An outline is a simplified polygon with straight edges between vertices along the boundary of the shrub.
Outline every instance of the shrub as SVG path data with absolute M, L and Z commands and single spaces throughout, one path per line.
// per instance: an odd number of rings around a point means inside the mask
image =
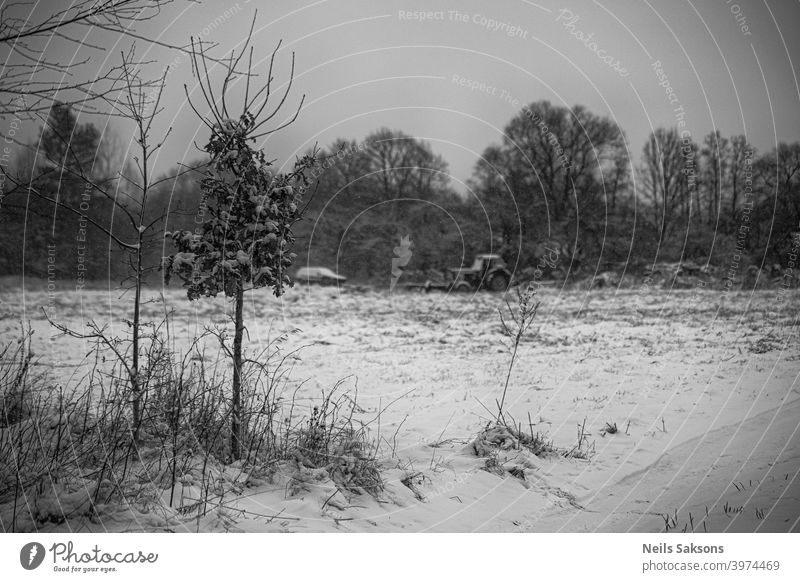
M 293 479 L 309 470 L 334 481 L 340 490 L 377 495 L 384 487 L 375 443 L 370 440 L 368 426 L 352 418 L 357 405 L 344 392 L 335 400 L 336 388 L 314 407 L 309 418 L 295 414 L 296 402 L 282 399 L 289 378 L 286 362 L 291 354 L 281 355 L 274 343 L 246 360 L 242 372 L 241 460 L 232 463 L 229 409 L 230 366 L 206 365 L 208 347 L 202 342 L 214 333 L 199 337 L 187 352 L 181 356 L 167 349 L 171 342 L 154 334 L 139 371 L 144 392 L 141 423 L 134 427 L 125 372 L 120 359 L 108 358 L 109 365 L 104 365 L 103 343 L 96 346 L 91 367 L 79 391 L 67 392 L 44 373 L 33 374 L 29 334 L 0 348 L 0 392 L 3 418 L 0 434 L 0 531 L 35 531 L 70 521 L 71 528 L 100 523 L 110 515 L 126 510 L 131 521 L 147 523 L 146 529 L 172 528 L 186 524 L 187 515 L 198 522 L 212 510 L 220 508 L 261 474 L 274 474 L 280 465 L 288 468 Z
M 313 407 L 310 417 L 300 428 L 289 432 L 289 455 L 302 467 L 325 470 L 332 480 L 340 487 L 354 493 L 365 492 L 376 496 L 384 487 L 377 458 L 377 445 L 370 441 L 367 427 L 353 419 L 354 403 L 347 398 L 348 404 L 343 404 L 343 398 L 332 400 L 335 390 L 323 397 L 321 405 Z

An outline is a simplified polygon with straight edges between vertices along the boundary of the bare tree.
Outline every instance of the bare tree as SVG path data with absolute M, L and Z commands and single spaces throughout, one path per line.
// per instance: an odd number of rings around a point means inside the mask
M 87 160 L 76 152 L 70 136 L 60 136 L 62 155 L 50 155 L 42 151 L 37 152 L 45 157 L 45 162 L 29 176 L 23 176 L 0 169 L 12 187 L 3 202 L 31 197 L 55 209 L 59 209 L 80 217 L 93 227 L 106 235 L 110 246 L 115 247 L 122 253 L 129 269 L 129 274 L 122 283 L 123 288 L 133 292 L 130 346 L 129 350 L 121 347 L 125 342 L 119 338 L 109 336 L 104 328 L 93 322 L 89 322 L 87 331 L 72 330 L 56 322 L 51 322 L 59 330 L 74 337 L 96 341 L 112 351 L 127 374 L 131 392 L 133 432 L 136 436 L 142 417 L 141 404 L 145 383 L 140 365 L 143 324 L 141 319 L 142 287 L 146 277 L 160 267 L 160 261 L 147 262 L 147 250 L 160 242 L 160 225 L 165 217 L 160 213 L 154 217 L 147 211 L 151 193 L 172 176 L 155 179 L 152 172 L 152 161 L 169 133 L 155 140 L 152 135 L 152 123 L 161 110 L 160 102 L 166 80 L 167 70 L 155 81 L 143 81 L 132 50 L 121 55 L 120 80 L 122 87 L 119 98 L 106 102 L 113 114 L 130 122 L 135 126 L 135 141 L 139 149 L 133 164 L 124 164 L 115 177 L 93 172 L 94 160 Z M 60 182 L 68 178 L 81 183 L 86 190 L 108 201 L 124 223 L 123 229 L 116 229 L 89 215 L 81 204 L 73 200 L 65 200 L 50 191 L 48 181 L 52 176 Z M 186 168 L 185 173 L 198 168 Z
M 513 164 L 500 145 L 491 145 L 485 149 L 481 157 L 476 164 L 470 184 L 470 191 L 475 193 L 489 219 L 492 229 L 498 233 L 502 246 L 513 247 L 516 238 L 528 235 L 525 229 L 533 226 L 529 221 L 523 220 L 522 213 L 525 209 L 520 209 L 515 193 L 523 193 L 529 169 Z
M 736 219 L 736 212 L 741 197 L 740 193 L 744 190 L 745 184 L 745 176 L 748 164 L 752 165 L 753 149 L 748 143 L 745 135 L 738 135 L 731 138 L 730 142 L 728 172 L 728 180 L 730 188 L 730 220 L 732 224 Z
M 773 254 L 785 264 L 789 263 L 789 255 L 797 250 L 796 244 L 797 238 L 800 234 L 800 141 L 791 143 L 779 143 L 777 147 L 761 156 L 756 165 L 756 173 L 762 194 L 755 204 L 756 209 L 766 222 L 765 228 Z M 761 233 L 757 231 L 756 245 L 760 240 Z M 756 219 L 756 228 L 761 230 L 761 226 Z
M 121 95 L 125 88 L 126 72 L 121 65 L 112 66 L 105 70 L 92 70 L 91 74 L 82 74 L 82 69 L 92 58 L 90 54 L 78 59 L 73 58 L 79 49 L 100 52 L 105 51 L 101 41 L 91 34 L 121 37 L 188 53 L 189 46 L 174 45 L 139 32 L 137 26 L 154 20 L 173 0 L 76 0 L 62 4 L 20 1 L 4 3 L 0 7 L 0 59 L 4 63 L 0 73 L 0 117 L 8 115 L 34 115 L 49 111 L 56 96 L 64 104 L 77 106 L 86 111 L 97 111 L 100 105 Z M 74 47 L 73 54 L 59 57 L 69 51 L 53 49 L 57 46 Z
M 503 200 L 502 229 L 517 229 L 512 235 L 533 250 L 537 242 L 555 240 L 569 250 L 574 266 L 579 262 L 584 234 L 594 232 L 601 223 L 608 193 L 614 196 L 624 184 L 625 161 L 624 156 L 625 135 L 610 118 L 598 116 L 579 104 L 571 108 L 555 105 L 547 101 L 538 101 L 525 106 L 506 126 L 502 143 L 488 147 L 475 170 L 472 182 L 480 198 L 488 204 L 493 199 Z M 617 180 L 605 181 L 618 170 Z
M 730 162 L 730 143 L 728 139 L 720 135 L 719 131 L 715 130 L 705 137 L 701 151 L 701 178 L 702 190 L 706 200 L 708 214 L 707 221 L 709 225 L 716 224 L 720 216 L 724 188 Z
M 630 178 L 630 169 L 631 165 L 625 147 L 621 146 L 616 151 L 613 159 L 603 165 L 604 185 L 606 202 L 610 211 L 615 212 L 618 202 L 624 193 L 628 191 Z
M 422 198 L 431 197 L 434 192 L 443 190 L 447 185 L 447 165 L 441 156 L 434 154 L 429 144 L 402 132 L 383 128 L 369 135 L 366 141 L 370 145 L 366 150 L 366 156 L 369 160 L 369 172 L 374 172 L 379 182 L 379 196 L 381 200 L 389 200 L 407 197 Z
M 686 214 L 691 202 L 692 188 L 687 172 L 687 164 L 694 163 L 694 145 L 681 139 L 676 128 L 657 128 L 650 136 L 644 147 L 640 171 L 643 195 L 651 204 L 653 215 L 653 225 L 659 230 L 661 240 L 669 239 L 676 220 L 683 214 Z

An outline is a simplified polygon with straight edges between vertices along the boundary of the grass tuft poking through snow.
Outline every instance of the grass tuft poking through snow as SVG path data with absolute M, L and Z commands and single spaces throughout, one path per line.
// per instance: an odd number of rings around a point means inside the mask
M 344 394 L 336 400 L 332 398 L 335 393 L 335 388 L 329 395 L 323 396 L 321 404 L 313 407 L 311 414 L 303 426 L 289 433 L 291 455 L 296 462 L 300 471 L 307 470 L 322 470 L 341 489 L 354 493 L 366 493 L 376 496 L 383 490 L 384 485 L 377 456 L 377 445 L 370 440 L 369 433 L 365 425 L 352 419 L 356 404 Z
M 477 456 L 486 458 L 483 470 L 502 476 L 508 473 L 526 483 L 525 470 L 536 467 L 527 456 L 544 457 L 556 456 L 578 459 L 589 459 L 590 453 L 586 440 L 585 425 L 579 428 L 578 443 L 570 449 L 557 448 L 546 435 L 534 430 L 529 414 L 527 429 L 515 420 L 504 408 L 511 375 L 515 364 L 520 343 L 529 330 L 537 314 L 540 302 L 536 300 L 536 286 L 529 286 L 523 291 L 517 288 L 517 305 L 513 306 L 506 300 L 507 315 L 498 310 L 503 333 L 510 341 L 509 349 L 510 354 L 507 372 L 501 398 L 496 401 L 497 409 L 494 419 L 485 426 L 471 443 L 471 449 Z

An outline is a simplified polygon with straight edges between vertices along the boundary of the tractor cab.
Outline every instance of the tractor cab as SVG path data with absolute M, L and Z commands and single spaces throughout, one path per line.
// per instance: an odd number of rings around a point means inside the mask
M 449 270 L 452 276 L 450 288 L 456 291 L 472 291 L 482 289 L 488 289 L 494 291 L 505 291 L 510 283 L 511 277 L 505 262 L 499 254 L 477 254 L 471 267 L 453 269 Z

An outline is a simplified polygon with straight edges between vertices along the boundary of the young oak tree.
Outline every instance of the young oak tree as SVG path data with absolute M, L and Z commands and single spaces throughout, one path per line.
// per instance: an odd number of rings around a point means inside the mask
M 306 173 L 317 164 L 316 150 L 296 160 L 293 171 L 286 173 L 274 173 L 263 151 L 255 146 L 256 139 L 284 128 L 297 118 L 303 99 L 292 118 L 275 129 L 261 130 L 264 124 L 275 117 L 288 96 L 294 71 L 294 55 L 292 55 L 292 73 L 286 90 L 275 108 L 261 120 L 270 97 L 273 61 L 280 45 L 273 52 L 265 85 L 251 97 L 250 90 L 252 47 L 249 47 L 249 62 L 246 69 L 244 103 L 237 119 L 229 115 L 228 90 L 238 75 L 235 70 L 248 48 L 251 39 L 249 34 L 244 48 L 228 61 L 218 100 L 214 99 L 213 88 L 208 78 L 203 47 L 199 45 L 192 53 L 194 70 L 211 115 L 202 117 L 189 99 L 191 106 L 212 133 L 204 148 L 210 159 L 200 185 L 206 219 L 198 231 L 178 231 L 170 233 L 178 252 L 165 258 L 163 265 L 166 283 L 174 274 L 183 281 L 189 300 L 223 294 L 234 301 L 234 337 L 232 350 L 227 350 L 233 365 L 230 436 L 231 457 L 241 459 L 244 436 L 241 408 L 244 320 L 244 293 L 253 289 L 268 287 L 279 297 L 292 283 L 287 272 L 295 256 L 291 249 L 295 241 L 291 228 L 302 217 L 301 201 L 310 181 Z

